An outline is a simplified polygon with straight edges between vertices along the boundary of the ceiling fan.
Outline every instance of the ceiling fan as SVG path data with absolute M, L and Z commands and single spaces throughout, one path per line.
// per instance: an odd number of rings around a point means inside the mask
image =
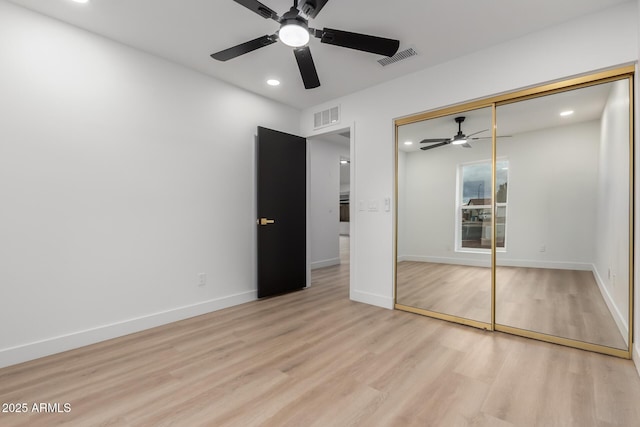
M 464 134 L 461 129 L 462 124 L 465 120 L 465 116 L 459 116 L 454 119 L 459 128 L 457 134 L 450 138 L 440 138 L 424 139 L 419 143 L 422 144 L 428 143 L 433 145 L 426 146 L 419 148 L 422 150 L 427 150 L 450 144 L 455 145 L 459 145 L 466 148 L 470 148 L 472 146 L 467 142 L 470 140 L 489 139 L 491 137 L 471 137 L 473 136 L 488 131 L 489 129 L 482 130 L 468 135 Z
M 215 53 L 210 56 L 218 61 L 226 61 L 280 41 L 287 45 L 292 47 L 305 88 L 310 89 L 320 87 L 320 82 L 308 43 L 311 35 L 320 39 L 321 43 L 329 44 L 387 56 L 393 56 L 399 48 L 399 41 L 391 39 L 327 28 L 320 30 L 308 27 L 308 18 L 315 18 L 328 0 L 295 0 L 292 8 L 281 17 L 273 10 L 256 0 L 233 0 L 237 3 L 265 18 L 274 20 L 280 24 L 280 29 L 271 35 L 266 35 L 224 50 Z

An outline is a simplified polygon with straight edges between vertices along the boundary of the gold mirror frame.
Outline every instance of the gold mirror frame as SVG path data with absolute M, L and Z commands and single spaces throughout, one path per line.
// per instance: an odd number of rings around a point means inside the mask
M 483 329 L 502 332 L 566 346 L 628 359 L 632 358 L 634 315 L 634 209 L 635 205 L 634 186 L 634 66 L 628 66 L 543 85 L 463 104 L 401 118 L 394 120 L 395 130 L 395 238 L 393 254 L 394 264 L 394 307 L 399 310 L 410 312 Z M 629 80 L 629 255 L 629 270 L 628 274 L 629 308 L 628 346 L 626 350 L 530 331 L 496 323 L 496 227 L 492 225 L 491 262 L 491 323 L 486 323 L 409 306 L 397 302 L 398 217 L 398 175 L 399 151 L 398 127 L 426 120 L 486 107 L 492 108 L 492 178 L 492 205 L 495 212 L 496 160 L 497 153 L 496 134 L 496 107 L 548 95 L 625 79 Z

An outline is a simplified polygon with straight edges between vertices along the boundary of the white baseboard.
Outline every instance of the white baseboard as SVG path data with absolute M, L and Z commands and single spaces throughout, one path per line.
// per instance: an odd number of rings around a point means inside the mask
M 21 363 L 43 357 L 126 335 L 219 310 L 225 308 L 256 300 L 257 296 L 256 290 L 219 298 L 208 301 L 148 315 L 90 329 L 10 348 L 0 349 L 0 368 Z
M 629 333 L 628 324 L 624 319 L 624 317 L 611 296 L 604 282 L 595 265 L 592 265 L 592 271 L 601 294 L 623 338 L 628 345 L 628 337 Z
M 393 298 L 352 289 L 350 291 L 350 299 L 354 301 L 376 306 L 388 309 L 394 309 L 394 300 Z
M 340 264 L 340 259 L 339 257 L 337 258 L 329 259 L 320 261 L 316 261 L 311 263 L 311 270 L 316 269 Z

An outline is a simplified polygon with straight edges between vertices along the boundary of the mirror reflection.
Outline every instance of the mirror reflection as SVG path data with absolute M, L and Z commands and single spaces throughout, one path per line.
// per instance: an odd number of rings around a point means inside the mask
M 488 107 L 457 114 L 434 118 L 398 127 L 398 211 L 396 300 L 399 304 L 432 312 L 485 323 L 491 323 L 491 269 L 492 207 L 491 203 L 492 179 L 492 142 L 491 137 L 492 109 Z M 507 172 L 500 174 L 504 197 L 498 206 L 498 214 L 503 216 L 506 209 Z M 504 241 L 504 220 L 498 220 L 503 230 L 497 241 Z
M 502 241 L 496 255 L 496 323 L 530 331 L 621 349 L 627 349 L 629 313 L 629 219 L 630 181 L 629 82 L 625 79 L 527 100 L 497 107 L 496 114 L 497 131 L 511 136 L 497 140 L 497 157 L 503 162 L 496 171 L 508 170 L 508 185 L 497 186 L 497 234 Z

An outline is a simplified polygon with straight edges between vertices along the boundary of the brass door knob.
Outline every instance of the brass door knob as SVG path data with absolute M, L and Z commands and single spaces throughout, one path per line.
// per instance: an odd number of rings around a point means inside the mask
M 264 218 L 260 218 L 258 223 L 262 226 L 275 223 L 275 220 L 271 219 Z

